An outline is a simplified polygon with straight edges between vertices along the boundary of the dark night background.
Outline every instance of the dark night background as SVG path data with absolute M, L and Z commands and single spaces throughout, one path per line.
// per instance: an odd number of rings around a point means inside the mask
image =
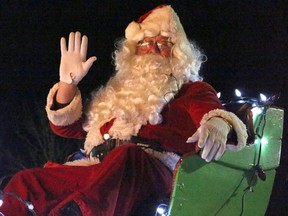
M 171 4 L 179 16 L 189 38 L 195 41 L 208 57 L 201 70 L 205 80 L 214 86 L 217 91 L 221 91 L 224 99 L 228 100 L 234 97 L 234 89 L 238 88 L 242 92 L 243 96 L 256 97 L 261 93 L 270 96 L 285 88 L 280 98 L 274 105 L 287 109 L 287 87 L 286 89 L 288 66 L 288 6 L 288 1 L 196 1 L 190 0 L 176 1 L 138 1 L 134 0 L 126 1 L 43 1 L 17 1 L 1 0 L 0 5 L 0 103 L 0 141 L 10 146 L 13 135 L 14 126 L 9 120 L 23 116 L 23 104 L 36 102 L 44 108 L 47 93 L 54 83 L 58 81 L 58 70 L 60 59 L 59 41 L 61 36 L 67 37 L 70 31 L 79 31 L 89 37 L 88 57 L 95 54 L 98 58 L 89 73 L 79 86 L 85 96 L 93 89 L 106 81 L 113 72 L 113 67 L 111 63 L 111 54 L 114 49 L 114 43 L 116 39 L 122 37 L 125 29 L 130 22 L 149 10 L 162 3 Z M 288 210 L 286 202 L 288 174 L 287 168 L 288 154 L 287 139 L 288 131 L 285 125 L 283 136 L 283 141 L 280 166 L 277 170 L 277 174 L 271 200 L 266 215 L 284 215 Z M 284 123 L 287 124 L 287 116 Z

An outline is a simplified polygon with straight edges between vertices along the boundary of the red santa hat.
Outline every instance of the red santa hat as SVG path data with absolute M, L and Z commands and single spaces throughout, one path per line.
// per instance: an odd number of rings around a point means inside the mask
M 161 5 L 141 16 L 137 22 L 133 21 L 128 25 L 125 31 L 125 36 L 127 40 L 131 40 L 137 42 L 141 40 L 145 37 L 153 37 L 159 35 L 165 36 L 166 37 L 170 37 L 172 42 L 174 43 L 180 38 L 187 38 L 182 25 L 180 22 L 179 18 L 171 6 L 167 5 Z

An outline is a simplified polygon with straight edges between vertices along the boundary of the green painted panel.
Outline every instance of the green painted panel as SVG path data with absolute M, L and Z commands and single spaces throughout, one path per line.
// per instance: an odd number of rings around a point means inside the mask
M 266 118 L 265 126 L 263 132 L 263 138 L 265 138 L 267 143 L 261 145 L 261 153 L 260 162 L 263 169 L 266 170 L 275 168 L 279 166 L 281 149 L 284 115 L 284 111 L 281 109 L 273 108 L 269 108 L 267 111 L 265 116 Z M 249 170 L 253 165 L 257 163 L 260 146 L 261 140 L 258 136 L 255 141 L 255 143 L 245 147 L 245 148 L 238 152 L 226 152 L 219 162 L 228 166 L 233 167 L 237 169 L 244 169 Z M 255 131 L 258 125 L 261 115 L 254 116 L 254 127 Z M 264 122 L 263 120 L 261 125 L 260 123 L 260 128 L 264 127 L 263 126 Z
M 266 181 L 262 181 L 256 178 L 252 182 L 251 180 L 254 172 L 234 169 L 221 164 L 211 163 L 208 164 L 202 160 L 199 156 L 193 155 L 183 161 L 176 177 L 174 186 L 175 188 L 172 198 L 173 202 L 170 203 L 170 216 L 202 216 L 217 215 L 221 216 L 240 215 L 242 208 L 242 197 L 249 184 L 253 186 L 253 192 L 247 191 L 245 197 L 245 206 L 243 207 L 244 215 L 252 215 L 250 216 L 264 215 L 268 204 L 274 180 L 275 170 L 266 171 Z
M 198 155 L 192 155 L 182 160 L 174 177 L 174 186 L 169 208 L 169 215 L 174 216 L 207 216 L 214 215 L 221 216 L 240 215 L 243 210 L 243 216 L 263 216 L 267 208 L 274 181 L 275 173 L 275 168 L 279 166 L 283 125 L 283 110 L 275 108 L 269 108 L 265 116 L 266 120 L 264 130 L 261 136 L 266 138 L 266 144 L 262 143 L 259 137 L 255 143 L 238 152 L 226 152 L 220 160 L 207 163 Z M 256 177 L 253 167 L 257 163 L 259 154 L 260 144 L 261 146 L 260 166 L 265 170 L 266 176 L 266 181 L 263 181 Z M 258 126 L 259 116 L 254 116 L 254 126 Z M 244 195 L 244 205 L 242 205 L 242 198 Z M 253 192 L 250 192 L 249 188 L 253 188 Z

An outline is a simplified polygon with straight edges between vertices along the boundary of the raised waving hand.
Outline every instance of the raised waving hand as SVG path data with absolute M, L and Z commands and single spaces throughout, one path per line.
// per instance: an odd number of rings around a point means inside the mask
M 61 52 L 60 73 L 60 81 L 64 82 L 68 84 L 72 84 L 77 85 L 88 72 L 91 67 L 93 63 L 97 59 L 96 56 L 90 57 L 87 61 L 86 59 L 88 43 L 88 39 L 85 35 L 81 38 L 81 32 L 71 32 L 69 36 L 68 49 L 67 48 L 66 41 L 64 37 L 61 38 L 60 43 Z

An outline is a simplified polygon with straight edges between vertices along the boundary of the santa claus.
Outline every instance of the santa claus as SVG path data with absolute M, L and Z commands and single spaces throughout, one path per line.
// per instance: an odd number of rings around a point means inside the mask
M 132 215 L 135 210 L 143 202 L 153 198 L 168 198 L 171 192 L 173 171 L 176 163 L 184 153 L 198 153 L 202 147 L 201 157 L 207 161 L 218 160 L 226 150 L 241 150 L 246 144 L 247 135 L 245 125 L 232 113 L 225 111 L 216 95 L 216 91 L 208 84 L 202 81 L 199 71 L 204 55 L 187 38 L 178 16 L 170 6 L 162 5 L 145 14 L 136 22 L 131 22 L 125 30 L 125 39 L 119 41 L 114 56 L 116 74 L 102 87 L 92 92 L 91 100 L 87 106 L 82 106 L 82 97 L 77 85 L 88 72 L 96 58 L 95 56 L 86 60 L 88 41 L 86 36 L 81 37 L 80 32 L 70 33 L 67 47 L 65 38 L 61 39 L 60 81 L 49 92 L 46 109 L 52 130 L 58 135 L 85 140 L 84 147 L 86 158 L 61 165 L 50 162 L 43 168 L 26 170 L 15 175 L 5 189 L 5 192 L 12 192 L 33 203 L 36 211 L 39 215 L 65 215 L 72 205 L 78 210 L 77 215 L 92 215 Z M 14 215 L 15 210 L 25 216 L 26 208 L 9 196 L 1 209 L 6 215 Z M 237 140 L 230 144 L 229 139 L 230 133 L 236 133 Z

